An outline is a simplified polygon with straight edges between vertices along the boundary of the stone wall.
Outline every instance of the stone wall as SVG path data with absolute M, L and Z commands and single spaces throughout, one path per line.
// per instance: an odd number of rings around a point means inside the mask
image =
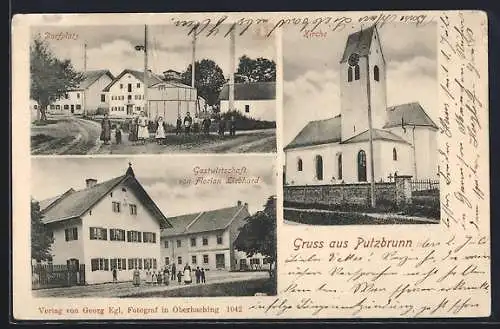
M 334 206 L 345 205 L 357 205 L 368 206 L 371 204 L 370 195 L 370 183 L 363 183 L 361 184 L 342 184 L 320 185 L 284 186 L 284 201 L 287 202 L 309 204 L 318 204 Z M 378 203 L 398 205 L 411 202 L 411 187 L 409 183 L 411 177 L 407 176 L 403 176 L 397 178 L 395 182 L 375 183 L 375 196 Z

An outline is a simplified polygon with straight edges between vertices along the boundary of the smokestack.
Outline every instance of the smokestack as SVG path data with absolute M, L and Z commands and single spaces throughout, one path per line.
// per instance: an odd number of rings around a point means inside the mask
M 92 178 L 89 178 L 85 180 L 86 184 L 86 187 L 89 188 L 93 187 L 97 182 L 97 180 Z
M 230 35 L 230 64 L 229 71 L 230 69 L 229 75 L 230 73 L 229 80 L 229 111 L 233 111 L 234 109 L 234 84 L 235 78 L 234 80 L 235 62 L 235 29 L 232 29 Z
M 237 206 L 240 207 L 241 207 L 242 203 L 242 201 L 240 200 L 237 201 Z

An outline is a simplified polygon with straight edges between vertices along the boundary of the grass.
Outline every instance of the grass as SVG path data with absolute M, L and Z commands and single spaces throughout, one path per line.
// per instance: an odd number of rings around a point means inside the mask
M 40 120 L 36 120 L 32 122 L 32 125 L 37 126 L 44 126 L 52 124 L 56 124 L 58 121 L 59 120 L 52 119 L 48 119 L 44 121 Z
M 213 297 L 236 296 L 253 296 L 257 293 L 265 293 L 268 295 L 276 295 L 276 281 L 269 279 L 257 279 L 253 280 L 221 283 L 203 285 L 202 284 L 187 286 L 177 289 L 161 291 L 156 291 L 133 294 L 124 297 L 205 297 Z
M 419 221 L 408 218 L 403 218 L 400 216 L 392 216 L 388 213 L 387 217 L 381 218 L 372 217 L 366 214 L 350 213 L 332 213 L 310 212 L 295 210 L 288 210 L 284 209 L 284 220 L 305 224 L 316 225 L 362 225 L 385 224 L 428 224 L 427 222 Z

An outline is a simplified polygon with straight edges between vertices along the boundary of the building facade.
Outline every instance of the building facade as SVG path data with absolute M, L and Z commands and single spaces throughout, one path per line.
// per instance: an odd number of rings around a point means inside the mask
M 257 120 L 270 121 L 276 121 L 276 86 L 275 82 L 248 82 L 246 83 L 235 83 L 234 88 L 234 110 L 238 111 L 246 116 Z M 230 111 L 229 98 L 229 85 L 225 84 L 219 95 L 220 105 L 220 109 L 221 113 Z
M 163 265 L 171 267 L 174 263 L 177 269 L 182 269 L 186 264 L 192 267 L 198 267 L 213 271 L 220 270 L 233 271 L 237 270 L 264 269 L 269 266 L 262 255 L 255 255 L 251 260 L 247 258 L 246 253 L 236 250 L 233 245 L 239 234 L 239 229 L 244 225 L 249 214 L 248 205 L 238 201 L 236 206 L 167 218 L 174 228 L 161 231 L 161 254 Z
M 408 175 L 418 179 L 437 179 L 437 127 L 418 102 L 410 103 L 387 107 L 386 98 L 386 62 L 377 28 L 375 26 L 349 35 L 340 64 L 340 97 L 341 103 L 340 114 L 328 119 L 309 122 L 285 148 L 286 174 L 286 185 L 314 185 L 344 183 L 364 183 L 370 181 L 371 166 L 370 161 L 370 121 L 372 129 L 374 177 L 374 181 L 387 181 L 396 175 Z
M 85 263 L 85 284 L 112 282 L 112 269 L 116 267 L 118 281 L 130 281 L 135 268 L 142 270 L 147 268 L 160 269 L 160 233 L 162 229 L 167 230 L 171 225 L 135 177 L 133 170 L 130 166 L 125 175 L 100 183 L 93 179 L 86 179 L 86 188 L 81 190 L 69 190 L 59 196 L 40 202 L 43 222 L 55 238 L 51 249 L 53 265 L 73 265 L 77 267 Z

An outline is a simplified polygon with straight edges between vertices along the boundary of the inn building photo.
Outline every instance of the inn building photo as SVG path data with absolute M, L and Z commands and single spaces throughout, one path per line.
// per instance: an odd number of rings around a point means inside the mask
M 217 186 L 185 186 L 179 182 L 194 171 L 170 164 L 167 158 L 158 159 L 155 167 L 147 159 L 103 158 L 96 159 L 44 158 L 33 158 L 34 183 L 32 189 L 32 270 L 31 281 L 33 294 L 40 297 L 71 296 L 87 296 L 99 286 L 103 289 L 95 294 L 102 297 L 183 296 L 197 295 L 208 289 L 210 297 L 221 294 L 220 287 L 227 285 L 224 291 L 235 289 L 236 296 L 258 293 L 273 294 L 275 289 L 275 250 L 263 249 L 260 245 L 269 245 L 266 239 L 275 239 L 275 205 L 273 194 L 272 158 L 261 159 L 254 166 L 244 165 L 263 178 L 257 186 L 226 186 L 227 192 L 216 194 Z M 265 214 L 271 214 L 267 226 L 261 227 L 257 220 Z M 195 157 L 191 162 L 194 167 L 205 161 L 209 167 L 212 160 Z M 233 163 L 243 167 L 243 162 L 235 158 Z M 53 195 L 45 199 L 38 195 Z M 269 232 L 260 234 L 258 229 Z M 221 199 L 220 195 L 232 196 Z M 53 184 L 47 189 L 49 180 Z M 265 196 L 255 192 L 266 192 Z M 170 172 L 170 177 L 162 175 Z M 210 288 L 202 288 L 202 283 Z M 82 177 L 82 173 L 90 174 Z
M 420 28 L 387 24 L 382 26 L 355 26 L 312 45 L 311 49 L 322 49 L 326 57 L 320 62 L 329 68 L 320 74 L 321 65 L 303 61 L 291 50 L 297 46 L 291 42 L 297 38 L 290 30 L 284 42 L 284 130 L 286 142 L 283 150 L 285 159 L 284 180 L 285 219 L 328 225 L 342 224 L 439 223 L 438 128 L 436 124 L 437 102 L 436 28 L 435 24 Z M 305 104 L 294 91 L 299 87 L 313 89 L 319 100 L 316 110 L 306 111 Z M 342 219 L 335 210 L 352 212 L 351 219 Z M 332 210 L 327 216 L 310 210 Z M 374 213 L 367 218 L 360 215 L 368 210 Z M 412 85 L 412 90 L 403 90 L 405 84 Z M 402 38 L 397 31 L 407 36 Z M 309 208 L 306 214 L 303 208 Z

